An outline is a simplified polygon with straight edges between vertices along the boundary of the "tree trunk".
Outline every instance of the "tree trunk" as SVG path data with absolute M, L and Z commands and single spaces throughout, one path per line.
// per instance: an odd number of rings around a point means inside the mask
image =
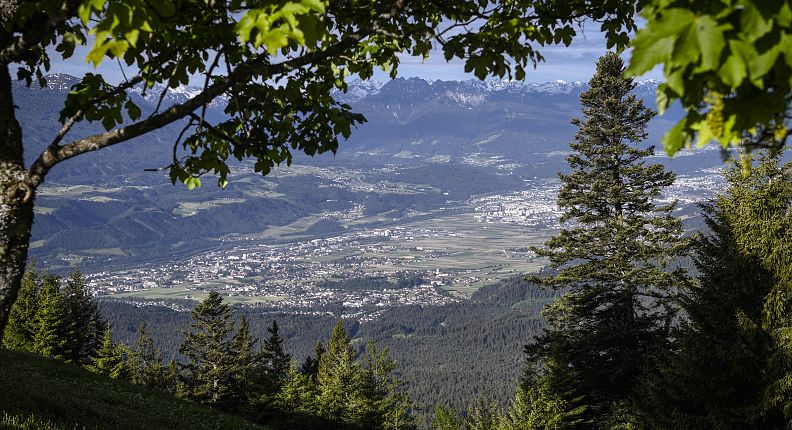
M 11 86 L 11 79 L 7 65 L 0 65 L 0 72 L 0 345 L 11 307 L 17 298 L 26 264 L 30 235 L 33 219 L 33 203 L 35 190 L 24 182 L 26 178 L 23 156 L 23 149 L 21 129 L 15 115 Z

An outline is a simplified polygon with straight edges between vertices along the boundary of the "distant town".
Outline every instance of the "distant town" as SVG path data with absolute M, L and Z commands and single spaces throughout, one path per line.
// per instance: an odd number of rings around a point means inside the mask
M 446 216 L 442 210 L 433 214 L 408 214 L 392 227 L 351 229 L 324 237 L 307 237 L 289 242 L 269 243 L 256 235 L 227 241 L 218 249 L 169 263 L 149 264 L 129 270 L 96 272 L 88 274 L 89 281 L 97 295 L 154 300 L 199 299 L 210 290 L 219 290 L 236 303 L 260 304 L 297 312 L 337 305 L 343 307 L 346 316 L 362 319 L 375 318 L 379 310 L 402 305 L 440 305 L 458 300 L 486 283 L 540 268 L 543 264 L 530 249 L 530 245 L 541 245 L 543 236 L 537 234 L 532 243 L 526 243 L 525 232 L 552 232 L 558 228 L 559 211 L 555 203 L 560 182 L 556 179 L 526 180 L 526 190 L 514 193 L 477 196 L 459 205 L 463 209 L 461 215 Z M 666 202 L 677 201 L 681 207 L 700 201 L 702 194 L 710 194 L 722 180 L 717 170 L 679 177 L 672 190 L 661 198 Z M 353 221 L 362 217 L 363 207 L 359 203 L 350 210 L 324 213 L 320 218 L 339 221 Z M 476 249 L 476 233 L 491 232 L 496 238 L 486 242 L 500 248 L 489 250 Z M 352 187 L 356 181 L 352 172 L 341 172 L 334 178 Z M 398 287 L 398 280 L 407 278 L 421 280 L 408 288 Z M 344 281 L 356 280 L 363 288 L 343 288 Z M 366 288 L 366 280 L 378 281 L 376 288 Z M 510 228 L 518 238 L 509 244 Z M 328 287 L 327 282 L 337 282 L 341 287 Z M 382 279 L 390 280 L 393 286 L 382 285 Z M 435 222 L 410 222 L 427 218 Z M 398 188 L 397 184 L 378 184 Z M 465 260 L 457 268 L 456 260 Z

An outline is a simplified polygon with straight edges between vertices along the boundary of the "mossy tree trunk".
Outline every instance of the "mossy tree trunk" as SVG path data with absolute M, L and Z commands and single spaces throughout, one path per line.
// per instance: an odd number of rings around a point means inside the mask
M 21 129 L 15 115 L 9 70 L 6 64 L 0 67 L 0 345 L 10 311 L 20 287 L 26 263 L 31 229 L 33 221 L 33 203 L 35 195 L 35 188 L 30 186 L 26 180 L 27 174 L 24 164 L 22 137 Z

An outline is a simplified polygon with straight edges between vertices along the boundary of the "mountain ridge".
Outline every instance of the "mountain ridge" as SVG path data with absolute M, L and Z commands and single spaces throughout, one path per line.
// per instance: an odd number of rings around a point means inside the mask
M 426 98 L 449 92 L 464 95 L 472 95 L 473 99 L 490 96 L 495 93 L 508 94 L 514 96 L 578 94 L 588 88 L 588 83 L 577 81 L 568 82 L 562 80 L 535 82 L 495 79 L 480 80 L 476 79 L 460 80 L 427 80 L 415 77 L 408 78 L 396 78 L 385 82 L 374 80 L 365 80 L 356 79 L 347 83 L 347 91 L 335 90 L 334 94 L 338 100 L 347 103 L 357 102 L 363 99 L 384 94 L 391 96 L 404 95 L 421 95 Z M 635 94 L 641 97 L 647 97 L 655 94 L 659 81 L 655 79 L 636 80 Z M 469 99 L 460 98 L 463 103 L 472 104 Z
M 416 77 L 399 77 L 387 81 L 354 79 L 348 82 L 346 91 L 336 90 L 332 92 L 338 101 L 345 103 L 353 103 L 373 96 L 383 96 L 409 98 L 404 96 L 418 97 L 425 99 L 441 95 L 458 94 L 454 98 L 462 104 L 476 105 L 479 99 L 498 93 L 516 96 L 578 94 L 588 88 L 587 82 L 558 80 L 550 81 L 521 81 L 492 78 L 485 80 L 474 79 L 460 80 L 429 80 Z M 164 98 L 165 104 L 183 102 L 202 91 L 202 87 L 191 85 L 180 85 L 173 88 L 159 83 L 148 89 L 142 84 L 135 85 L 129 92 L 136 94 L 148 102 L 157 104 L 162 91 L 167 88 L 167 92 Z M 45 75 L 47 89 L 67 91 L 74 85 L 80 82 L 80 78 L 63 72 Z M 635 94 L 641 97 L 647 97 L 654 94 L 660 81 L 655 79 L 636 80 Z M 220 107 L 227 103 L 228 97 L 222 94 L 209 105 Z M 23 81 L 17 81 L 18 86 L 24 86 Z

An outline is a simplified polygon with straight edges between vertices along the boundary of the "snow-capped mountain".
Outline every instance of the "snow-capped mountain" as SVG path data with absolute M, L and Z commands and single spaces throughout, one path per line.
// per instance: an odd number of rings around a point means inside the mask
M 378 94 L 384 83 L 377 80 L 364 80 L 356 79 L 348 83 L 347 93 L 337 90 L 333 92 L 335 99 L 343 103 L 351 103 L 371 95 Z
M 430 81 L 418 78 L 398 78 L 386 82 L 353 80 L 349 82 L 346 92 L 335 91 L 334 98 L 349 104 L 354 112 L 363 114 L 368 121 L 357 126 L 340 154 L 374 154 L 378 157 L 436 157 L 440 159 L 460 157 L 481 153 L 507 157 L 520 163 L 539 163 L 537 169 L 551 170 L 557 167 L 548 163 L 546 154 L 564 152 L 575 131 L 569 120 L 580 115 L 579 94 L 587 88 L 587 83 L 556 81 L 540 83 L 497 80 Z M 79 79 L 65 74 L 49 75 L 47 88 L 26 87 L 21 82 L 15 90 L 17 104 L 24 107 L 26 139 L 33 145 L 28 153 L 35 156 L 37 148 L 45 146 L 60 127 L 57 118 L 67 92 Z M 199 93 L 203 88 L 194 86 L 169 88 L 160 85 L 144 90 L 142 86 L 131 89 L 132 95 L 145 115 L 153 111 L 163 91 L 165 95 L 160 109 L 185 101 Z M 649 126 L 649 143 L 660 145 L 659 137 L 682 115 L 679 109 L 673 107 L 665 116 L 655 118 Z M 174 141 L 182 128 L 177 125 L 161 129 L 143 138 L 154 148 L 161 142 Z M 638 81 L 634 92 L 652 108 L 658 81 Z M 205 119 L 214 124 L 227 120 L 224 110 L 228 99 L 221 97 L 211 103 Z M 140 164 L 156 166 L 169 160 L 154 160 L 145 145 L 125 145 L 129 152 L 139 153 Z M 82 123 L 72 131 L 73 135 L 86 135 L 104 131 L 99 123 Z M 112 164 L 97 161 L 97 167 Z M 167 151 L 156 152 L 166 158 Z M 96 156 L 98 160 L 105 156 L 104 152 Z
M 50 89 L 59 90 L 63 90 L 68 91 L 74 85 L 80 82 L 81 79 L 68 74 L 57 73 L 55 74 L 50 74 L 45 76 L 46 83 L 46 87 Z
M 151 88 L 144 88 L 143 84 L 135 87 L 130 91 L 140 96 L 146 101 L 155 105 L 158 103 L 163 91 L 166 91 L 162 101 L 162 107 L 166 107 L 175 104 L 181 103 L 194 97 L 203 91 L 203 87 L 182 85 L 175 88 L 170 88 L 163 84 L 156 84 Z M 228 97 L 224 95 L 220 95 L 209 103 L 209 108 L 224 109 L 228 101 Z
M 139 96 L 153 107 L 158 103 L 164 89 L 166 92 L 160 108 L 183 102 L 193 97 L 201 92 L 203 88 L 196 86 L 189 86 L 183 85 L 176 88 L 167 88 L 167 86 L 162 84 L 156 84 L 151 88 L 144 88 L 144 84 L 140 84 L 129 90 L 130 93 Z M 62 73 L 46 74 L 45 79 L 46 83 L 45 90 L 51 90 L 65 95 L 75 85 L 79 83 L 81 79 L 71 75 Z M 212 101 L 209 105 L 210 108 L 214 108 L 222 110 L 226 105 L 228 100 L 228 96 L 222 95 Z M 21 88 L 26 85 L 22 80 L 15 83 Z M 32 87 L 36 88 L 37 84 L 33 83 Z M 146 106 L 141 106 L 145 110 Z
M 384 99 L 391 98 L 404 101 L 408 100 L 423 101 L 435 98 L 444 97 L 463 105 L 476 106 L 489 99 L 522 98 L 541 96 L 576 95 L 588 88 L 588 84 L 583 82 L 568 82 L 561 80 L 546 82 L 533 82 L 493 79 L 483 81 L 475 79 L 456 81 L 431 81 L 418 78 L 398 78 L 384 83 L 376 80 L 363 81 L 358 79 L 349 82 L 346 93 L 339 91 L 333 92 L 336 99 L 345 103 L 355 103 L 370 98 Z M 643 98 L 654 97 L 659 80 L 636 80 L 635 94 Z
M 490 79 L 483 81 L 475 79 L 455 81 L 431 80 L 412 78 L 399 78 L 384 82 L 376 80 L 353 80 L 348 83 L 346 92 L 337 90 L 332 93 L 339 102 L 353 104 L 370 99 L 374 101 L 383 101 L 389 99 L 402 101 L 419 102 L 435 99 L 443 99 L 464 106 L 478 106 L 488 100 L 499 100 L 508 99 L 517 100 L 545 96 L 577 95 L 588 88 L 587 83 L 558 80 L 549 82 L 529 82 L 495 79 Z M 196 86 L 180 86 L 176 88 L 167 88 L 162 84 L 157 84 L 151 88 L 146 88 L 142 85 L 135 86 L 130 92 L 138 95 L 155 106 L 159 101 L 162 91 L 167 90 L 162 102 L 163 107 L 186 101 L 201 92 L 203 88 Z M 67 92 L 71 86 L 79 82 L 79 78 L 66 74 L 52 74 L 46 76 L 47 88 Z M 636 82 L 634 93 L 640 97 L 649 99 L 654 96 L 659 80 L 641 80 Z M 227 103 L 229 97 L 222 95 L 210 103 L 210 108 L 223 109 Z

